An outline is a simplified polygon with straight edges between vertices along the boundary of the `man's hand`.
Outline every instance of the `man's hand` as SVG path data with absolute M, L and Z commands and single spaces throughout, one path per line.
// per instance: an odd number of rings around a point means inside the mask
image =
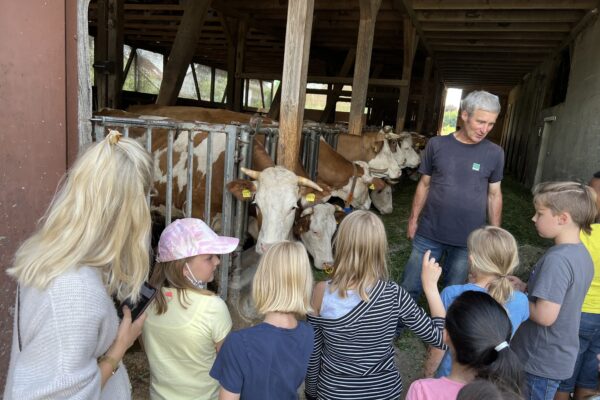
M 417 219 L 409 219 L 407 229 L 407 238 L 411 240 L 413 240 L 417 230 L 418 224 Z

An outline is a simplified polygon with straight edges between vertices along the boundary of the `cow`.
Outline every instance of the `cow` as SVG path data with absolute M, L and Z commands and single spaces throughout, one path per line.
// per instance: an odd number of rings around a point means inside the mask
M 398 179 L 401 174 L 401 169 L 395 160 L 387 140 L 394 138 L 392 133 L 388 134 L 390 138 L 383 134 L 379 133 L 364 133 L 360 136 L 345 134 L 338 135 L 336 151 L 351 161 L 366 161 L 369 165 L 371 174 L 380 177 L 385 177 L 392 180 Z M 396 135 L 395 139 L 399 138 Z
M 385 186 L 378 190 L 372 190 L 370 193 L 371 200 L 373 205 L 382 215 L 391 214 L 393 211 L 392 190 L 392 186 L 386 183 Z

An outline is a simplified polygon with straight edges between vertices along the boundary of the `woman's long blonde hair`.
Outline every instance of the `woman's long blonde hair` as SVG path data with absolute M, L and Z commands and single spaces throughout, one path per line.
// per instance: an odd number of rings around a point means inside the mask
M 513 296 L 513 287 L 507 277 L 512 274 L 519 263 L 518 250 L 516 241 L 512 234 L 501 228 L 493 226 L 488 226 L 477 229 L 470 234 L 467 241 L 467 245 L 471 263 L 471 271 L 479 275 L 483 275 L 493 277 L 487 288 L 488 293 L 498 302 L 503 305 Z
M 331 283 L 333 288 L 337 289 L 340 297 L 344 298 L 348 289 L 355 289 L 363 300 L 368 301 L 367 290 L 373 286 L 379 280 L 387 280 L 389 275 L 387 264 L 387 257 L 388 249 L 385 228 L 380 218 L 369 211 L 354 211 L 343 219 L 334 241 L 334 273 Z
M 66 174 L 59 189 L 42 219 L 36 232 L 22 244 L 16 253 L 14 266 L 6 271 L 23 285 L 44 289 L 57 277 L 73 267 L 86 266 L 101 268 L 105 273 L 105 283 L 110 294 L 121 300 L 130 297 L 136 301 L 141 287 L 148 274 L 151 221 L 150 212 L 145 196 L 151 187 L 153 172 L 151 155 L 134 139 L 122 138 L 120 133 L 112 130 L 103 141 L 92 145 L 80 155 L 71 169 Z
M 310 304 L 313 285 L 313 279 L 310 264 L 306 250 L 300 242 L 283 241 L 270 247 L 260 260 L 253 281 L 252 296 L 257 312 L 262 315 L 271 312 L 287 312 L 302 317 L 312 310 Z

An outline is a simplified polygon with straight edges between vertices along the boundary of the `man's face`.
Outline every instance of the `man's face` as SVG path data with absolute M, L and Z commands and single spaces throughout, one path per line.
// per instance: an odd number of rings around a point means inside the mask
M 466 139 L 469 144 L 475 144 L 482 141 L 492 129 L 499 114 L 478 109 L 477 108 L 470 117 L 466 111 L 461 111 L 461 118 L 464 123 L 463 127 L 466 133 Z

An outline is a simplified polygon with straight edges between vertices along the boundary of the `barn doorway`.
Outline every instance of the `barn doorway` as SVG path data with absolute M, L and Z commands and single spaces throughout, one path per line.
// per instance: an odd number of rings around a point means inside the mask
M 442 125 L 440 132 L 440 135 L 447 135 L 457 130 L 458 122 L 458 114 L 460 106 L 460 102 L 462 94 L 462 89 L 456 88 L 449 88 L 446 92 L 444 111 Z

